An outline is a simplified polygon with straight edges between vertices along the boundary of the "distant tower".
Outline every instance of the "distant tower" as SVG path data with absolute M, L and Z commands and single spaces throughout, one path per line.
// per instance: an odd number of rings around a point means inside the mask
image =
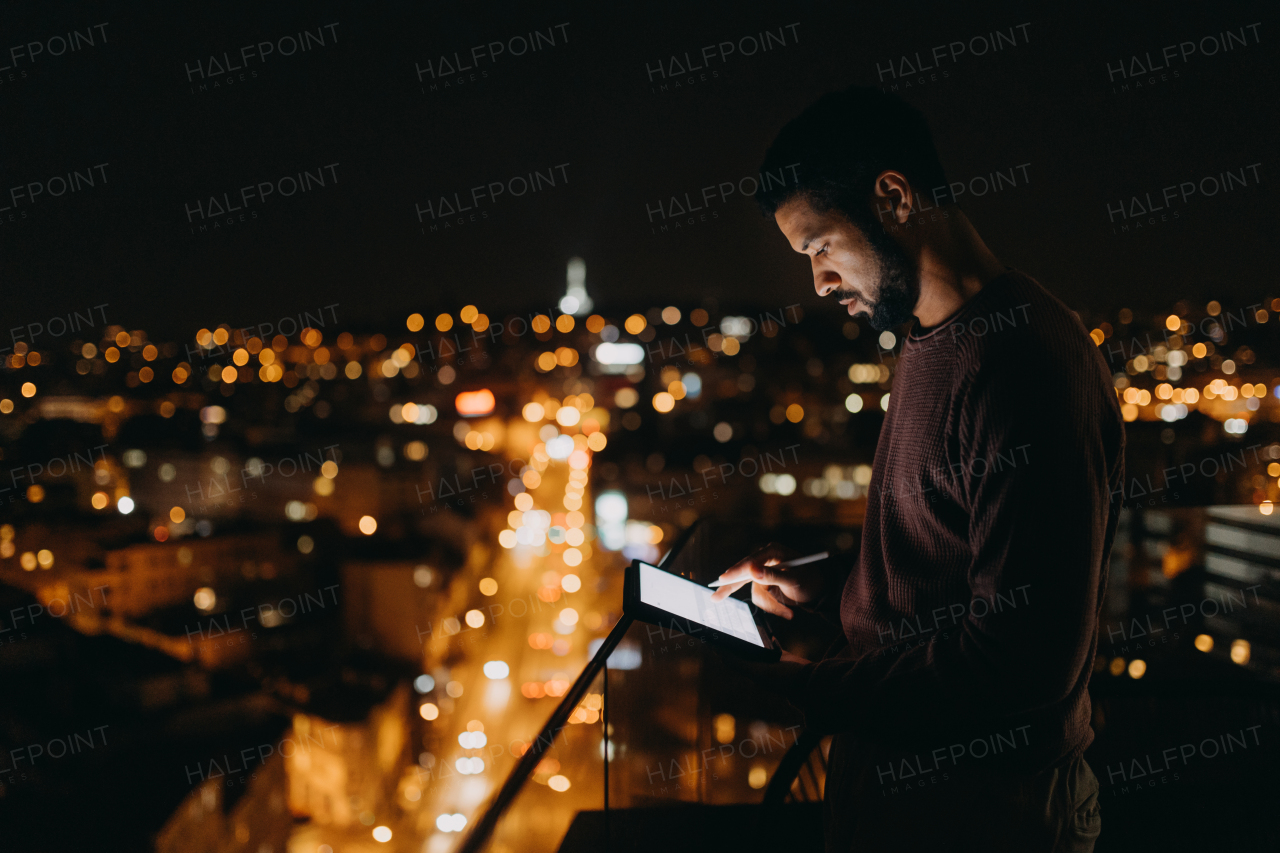
M 560 300 L 559 307 L 564 314 L 579 315 L 590 313 L 593 303 L 585 290 L 585 261 L 579 257 L 573 257 L 568 261 L 566 278 L 567 282 L 566 295 Z

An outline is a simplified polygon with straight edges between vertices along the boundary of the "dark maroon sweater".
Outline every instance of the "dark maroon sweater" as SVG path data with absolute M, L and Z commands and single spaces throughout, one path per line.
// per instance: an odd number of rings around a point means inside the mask
M 805 665 L 785 665 L 784 689 L 814 727 L 839 734 L 832 751 L 828 801 L 858 772 L 851 764 L 874 765 L 889 755 L 927 755 L 960 739 L 1014 733 L 1018 748 L 1000 750 L 1023 771 L 1035 772 L 1082 753 L 1092 740 L 1087 686 L 1096 645 L 1098 620 L 1119 504 L 1112 499 L 1123 479 L 1123 421 L 1105 362 L 1074 312 L 1028 276 L 1012 269 L 990 282 L 945 323 L 909 334 L 902 348 L 874 462 L 859 558 L 844 586 L 838 609 L 847 644 L 824 659 Z

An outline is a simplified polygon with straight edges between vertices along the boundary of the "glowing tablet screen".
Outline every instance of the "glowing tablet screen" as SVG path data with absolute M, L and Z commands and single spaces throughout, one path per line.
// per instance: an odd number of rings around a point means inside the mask
M 710 601 L 715 590 L 641 562 L 640 568 L 640 598 L 642 602 L 680 618 L 711 628 L 761 647 L 765 646 L 746 602 L 733 598 L 717 602 Z

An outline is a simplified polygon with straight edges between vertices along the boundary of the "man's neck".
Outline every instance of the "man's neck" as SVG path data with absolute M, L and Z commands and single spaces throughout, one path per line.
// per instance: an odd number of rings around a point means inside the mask
M 958 311 L 988 283 L 1006 271 L 1005 267 L 988 248 L 964 215 L 957 210 L 951 227 L 937 235 L 937 239 L 921 245 L 917 258 L 920 280 L 920 294 L 913 313 L 923 327 L 936 326 Z

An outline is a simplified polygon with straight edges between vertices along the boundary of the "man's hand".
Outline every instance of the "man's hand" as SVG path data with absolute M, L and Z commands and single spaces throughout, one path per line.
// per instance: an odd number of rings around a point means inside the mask
M 752 601 L 760 609 L 789 620 L 794 617 L 790 605 L 806 603 L 820 597 L 823 578 L 821 572 L 811 565 L 795 567 L 774 567 L 790 558 L 791 554 L 780 546 L 770 543 L 721 574 L 719 580 L 731 582 L 719 588 L 712 596 L 712 601 L 723 600 L 747 583 L 752 583 Z

